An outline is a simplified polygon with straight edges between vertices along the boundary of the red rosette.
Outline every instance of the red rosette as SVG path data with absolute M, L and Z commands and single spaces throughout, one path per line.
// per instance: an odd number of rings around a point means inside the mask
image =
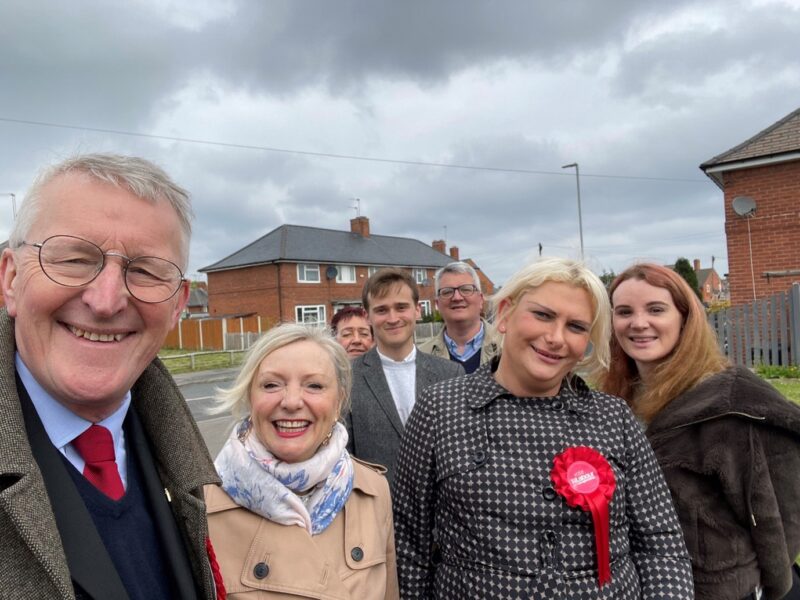
M 555 457 L 551 477 L 555 489 L 565 500 L 568 506 L 586 511 L 591 513 L 594 527 L 598 568 L 598 582 L 600 587 L 611 581 L 609 531 L 609 504 L 613 496 L 616 484 L 614 473 L 606 458 L 595 449 L 585 446 L 569 447 Z

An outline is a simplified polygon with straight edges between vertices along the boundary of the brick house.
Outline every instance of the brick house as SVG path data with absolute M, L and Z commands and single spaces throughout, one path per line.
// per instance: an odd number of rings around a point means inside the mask
M 419 285 L 422 314 L 430 314 L 434 307 L 434 273 L 440 267 L 459 258 L 459 248 L 451 247 L 449 255 L 445 253 L 444 241 L 436 241 L 431 247 L 415 239 L 370 234 L 369 218 L 361 216 L 350 220 L 350 232 L 295 225 L 282 225 L 218 262 L 200 269 L 208 278 L 209 312 L 211 316 L 235 313 L 255 313 L 265 318 L 272 324 L 282 321 L 327 323 L 339 309 L 348 305 L 360 305 L 363 284 L 372 273 L 382 267 L 400 267 L 410 270 Z
M 727 299 L 725 296 L 725 290 L 722 279 L 714 268 L 701 268 L 701 261 L 695 258 L 693 262 L 693 267 L 696 274 L 702 301 L 706 304 Z
M 800 280 L 800 108 L 746 141 L 700 165 L 705 174 L 723 190 L 729 271 L 728 275 L 731 304 L 735 306 L 790 288 L 792 283 Z M 756 207 L 747 215 L 741 216 L 733 209 L 735 200 L 740 212 L 747 212 L 742 207 Z

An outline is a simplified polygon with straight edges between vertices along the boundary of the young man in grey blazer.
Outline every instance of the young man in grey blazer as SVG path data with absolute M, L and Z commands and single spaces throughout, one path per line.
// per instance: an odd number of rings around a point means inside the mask
M 365 284 L 362 293 L 362 301 L 373 329 L 376 346 L 353 362 L 353 381 L 351 411 L 344 417 L 349 436 L 348 449 L 353 455 L 363 460 L 386 466 L 389 482 L 393 480 L 395 461 L 406 422 L 413 408 L 417 394 L 426 387 L 440 381 L 463 375 L 464 369 L 457 363 L 417 351 L 414 341 L 415 324 L 420 315 L 418 287 L 409 272 L 395 268 L 386 268 L 374 273 Z

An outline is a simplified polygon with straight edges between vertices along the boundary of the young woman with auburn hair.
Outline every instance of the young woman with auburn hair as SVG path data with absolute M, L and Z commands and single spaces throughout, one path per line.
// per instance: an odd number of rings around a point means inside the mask
M 622 272 L 610 286 L 613 331 L 610 367 L 599 376 L 599 386 L 604 392 L 624 398 L 643 423 L 674 499 L 692 561 L 696 599 L 800 599 L 800 580 L 795 563 L 800 547 L 800 408 L 786 400 L 771 386 L 745 368 L 731 366 L 721 352 L 698 298 L 685 281 L 671 269 L 653 264 L 637 264 Z

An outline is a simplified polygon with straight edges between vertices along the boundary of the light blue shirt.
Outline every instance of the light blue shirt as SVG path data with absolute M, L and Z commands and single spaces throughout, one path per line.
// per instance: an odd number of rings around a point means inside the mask
M 481 322 L 480 330 L 473 338 L 465 343 L 463 353 L 459 353 L 457 344 L 447 334 L 445 328 L 444 335 L 444 339 L 450 353 L 461 362 L 465 362 L 466 361 L 480 351 L 485 335 L 485 331 L 483 322 Z
M 51 442 L 79 472 L 83 472 L 85 462 L 71 442 L 93 424 L 78 416 L 52 397 L 35 379 L 20 357 L 19 353 L 15 354 L 15 363 L 17 372 L 31 399 Z M 130 405 L 131 395 L 127 392 L 120 407 L 111 415 L 97 424 L 107 428 L 111 433 L 115 450 L 115 458 L 123 485 L 127 490 L 127 477 L 125 439 L 122 426 Z

